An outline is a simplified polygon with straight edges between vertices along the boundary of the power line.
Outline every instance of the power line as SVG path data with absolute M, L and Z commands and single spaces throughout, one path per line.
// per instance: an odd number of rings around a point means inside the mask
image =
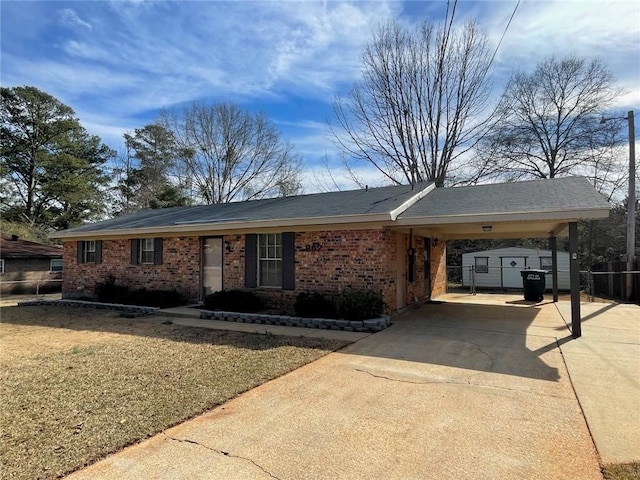
M 519 6 L 520 2 L 520 0 L 518 0 L 516 5 L 503 32 L 498 44 L 495 49 L 488 66 L 487 71 L 491 66 L 492 65 L 496 55 L 506 34 L 512 21 Z

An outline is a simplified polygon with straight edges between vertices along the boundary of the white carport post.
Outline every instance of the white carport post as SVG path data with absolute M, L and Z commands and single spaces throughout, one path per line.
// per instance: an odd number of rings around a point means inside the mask
M 579 338 L 581 335 L 580 289 L 579 257 L 578 252 L 578 237 L 577 222 L 569 222 L 569 239 L 570 261 L 570 285 L 571 307 L 571 313 L 572 325 L 571 330 L 573 338 Z

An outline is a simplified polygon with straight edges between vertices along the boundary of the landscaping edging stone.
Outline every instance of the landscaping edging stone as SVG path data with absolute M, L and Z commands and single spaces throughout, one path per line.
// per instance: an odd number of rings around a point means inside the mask
M 202 310 L 200 314 L 200 319 L 208 319 L 234 322 L 263 324 L 325 329 L 350 331 L 361 332 L 378 332 L 388 327 L 391 323 L 390 316 L 385 315 L 378 318 L 361 321 L 353 321 L 330 319 L 297 317 L 282 315 L 273 315 L 265 314 Z
M 160 309 L 153 307 L 140 306 L 119 304 L 95 302 L 78 300 L 63 300 L 34 300 L 19 302 L 17 306 L 72 306 L 111 310 L 121 311 L 129 313 L 144 315 L 153 315 Z

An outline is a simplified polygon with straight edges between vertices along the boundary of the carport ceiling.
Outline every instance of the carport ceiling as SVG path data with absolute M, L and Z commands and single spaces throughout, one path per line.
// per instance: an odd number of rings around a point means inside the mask
M 456 224 L 447 224 L 433 225 L 428 227 L 424 226 L 419 226 L 414 229 L 415 234 L 431 237 L 436 237 L 444 240 L 465 239 L 485 239 L 508 238 L 547 238 L 553 236 L 568 236 L 568 222 L 546 221 L 521 221 L 519 222 L 495 222 Z M 487 227 L 492 227 L 487 232 Z

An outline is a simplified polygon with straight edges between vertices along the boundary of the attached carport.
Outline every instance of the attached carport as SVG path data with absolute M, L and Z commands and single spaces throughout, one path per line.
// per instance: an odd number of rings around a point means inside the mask
M 610 207 L 607 201 L 598 193 L 587 179 L 582 177 L 571 177 L 520 182 L 434 189 L 425 198 L 406 209 L 396 220 L 398 227 L 410 230 L 413 234 L 431 238 L 440 242 L 459 239 L 547 238 L 552 252 L 552 285 L 554 302 L 558 301 L 557 274 L 557 238 L 569 236 L 572 335 L 575 339 L 581 336 L 580 307 L 579 249 L 577 222 L 581 219 L 600 219 L 608 217 Z

